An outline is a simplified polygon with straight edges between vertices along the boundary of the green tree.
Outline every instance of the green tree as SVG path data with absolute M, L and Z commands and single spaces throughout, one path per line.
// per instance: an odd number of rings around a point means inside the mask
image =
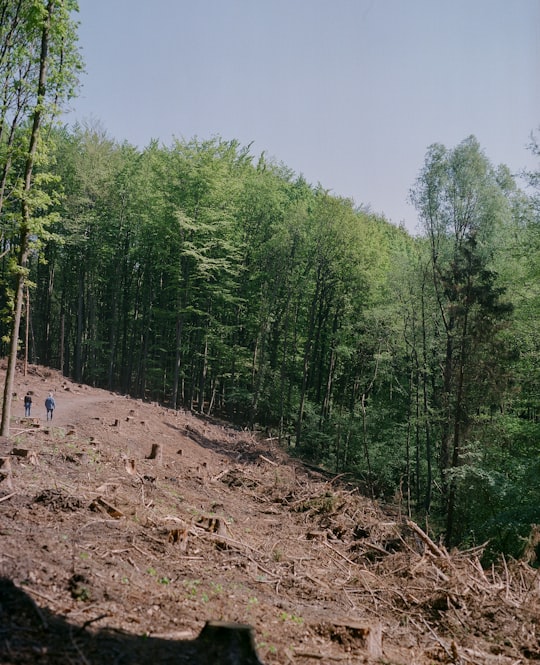
M 56 234 L 47 244 L 43 254 L 46 261 L 38 266 L 39 297 L 37 307 L 45 320 L 50 317 L 50 325 L 45 326 L 39 350 L 42 362 L 51 363 L 80 380 L 84 374 L 87 381 L 106 385 L 112 390 L 116 385 L 116 358 L 122 351 L 124 341 L 121 320 L 128 321 L 132 289 L 131 240 L 137 231 L 140 205 L 148 191 L 143 178 L 138 150 L 127 144 L 119 145 L 110 139 L 100 125 L 76 127 L 70 133 L 64 130 L 54 133 L 56 170 L 62 181 L 63 199 L 57 210 L 59 220 L 50 228 Z
M 498 283 L 493 261 L 497 228 L 509 220 L 511 211 L 496 175 L 475 138 L 470 136 L 451 151 L 438 144 L 429 148 L 424 165 L 411 196 L 423 223 L 430 251 L 430 268 L 437 309 L 433 314 L 435 327 L 434 332 L 441 339 L 440 360 L 442 371 L 434 403 L 440 415 L 439 463 L 445 503 L 446 541 L 452 545 L 459 537 L 456 520 L 456 511 L 459 501 L 459 468 L 462 464 L 477 413 L 483 408 L 498 401 L 500 341 L 497 334 L 506 323 L 512 307 L 503 300 L 503 289 Z
M 75 27 L 70 12 L 76 8 L 76 4 L 67 0 L 21 0 L 14 3 L 2 3 L 8 21 L 2 21 L 1 43 L 4 102 L 8 98 L 12 89 L 16 94 L 8 100 L 8 111 L 3 110 L 2 129 L 7 126 L 8 137 L 3 155 L 2 198 L 5 193 L 5 185 L 13 163 L 13 146 L 17 144 L 13 139 L 20 128 L 24 138 L 21 158 L 22 168 L 13 180 L 12 197 L 20 203 L 20 214 L 17 232 L 18 253 L 14 267 L 14 299 L 7 372 L 4 390 L 1 435 L 8 435 L 11 410 L 11 397 L 17 356 L 24 290 L 27 274 L 27 264 L 32 238 L 42 235 L 42 221 L 38 216 L 47 203 L 36 189 L 35 166 L 45 153 L 42 128 L 53 121 L 62 103 L 72 94 L 79 62 L 75 47 Z

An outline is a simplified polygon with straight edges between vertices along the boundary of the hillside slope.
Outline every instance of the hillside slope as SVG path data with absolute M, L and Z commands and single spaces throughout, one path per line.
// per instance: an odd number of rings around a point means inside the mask
M 0 663 L 209 663 L 193 646 L 207 619 L 252 625 L 258 657 L 264 664 L 359 663 L 431 664 L 444 663 L 513 665 L 540 661 L 540 583 L 538 571 L 519 561 L 482 571 L 477 552 L 449 553 L 397 512 L 386 511 L 340 479 L 302 465 L 270 441 L 199 417 L 74 383 L 47 368 L 31 367 L 25 377 L 17 372 L 11 437 L 0 441 Z M 44 401 L 49 390 L 55 393 L 57 408 L 52 422 L 46 423 Z M 23 418 L 22 396 L 29 390 L 33 395 L 32 419 Z

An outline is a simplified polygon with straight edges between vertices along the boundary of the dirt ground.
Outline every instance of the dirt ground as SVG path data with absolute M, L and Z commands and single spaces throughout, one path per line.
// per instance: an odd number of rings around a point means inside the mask
M 396 509 L 376 505 L 342 478 L 300 464 L 272 441 L 204 418 L 70 382 L 55 371 L 31 365 L 26 376 L 17 371 L 10 438 L 0 439 L 0 664 L 79 664 L 214 663 L 306 665 L 315 663 L 431 665 L 436 663 L 514 665 L 540 661 L 540 572 L 523 561 L 509 561 L 485 571 L 478 562 L 481 551 L 448 552 Z M 53 390 L 57 405 L 52 422 L 45 421 L 44 399 Z M 29 390 L 34 398 L 31 418 L 25 418 L 22 398 Z

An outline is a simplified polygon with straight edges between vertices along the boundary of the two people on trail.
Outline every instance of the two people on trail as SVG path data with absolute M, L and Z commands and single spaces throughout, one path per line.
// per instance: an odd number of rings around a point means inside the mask
M 52 420 L 53 418 L 53 414 L 56 404 L 55 406 L 55 401 L 52 392 L 49 392 L 49 393 L 45 401 L 45 405 L 47 413 L 47 421 Z
M 53 420 L 53 413 L 56 405 L 55 402 L 54 397 L 52 392 L 50 392 L 45 400 L 45 404 L 47 416 L 47 420 Z M 29 390 L 24 397 L 24 401 L 25 417 L 30 417 L 31 413 L 32 401 L 32 394 Z

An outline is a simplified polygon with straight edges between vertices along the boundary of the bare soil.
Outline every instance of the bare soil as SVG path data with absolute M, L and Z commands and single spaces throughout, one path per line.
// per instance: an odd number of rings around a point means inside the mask
M 478 562 L 482 551 L 449 552 L 394 508 L 376 504 L 344 479 L 304 465 L 269 439 L 212 420 L 71 382 L 54 370 L 31 365 L 25 377 L 17 371 L 10 438 L 0 439 L 0 664 L 205 663 L 272 664 L 365 663 L 428 665 L 436 663 L 510 665 L 540 662 L 540 572 L 525 561 L 506 561 L 485 571 Z M 253 638 L 254 654 L 241 656 L 231 646 L 227 655 L 218 656 L 217 644 L 200 638 L 207 621 L 237 624 Z M 57 405 L 52 422 L 46 422 L 44 400 L 53 390 Z M 23 397 L 29 390 L 34 398 L 31 418 L 24 418 Z

